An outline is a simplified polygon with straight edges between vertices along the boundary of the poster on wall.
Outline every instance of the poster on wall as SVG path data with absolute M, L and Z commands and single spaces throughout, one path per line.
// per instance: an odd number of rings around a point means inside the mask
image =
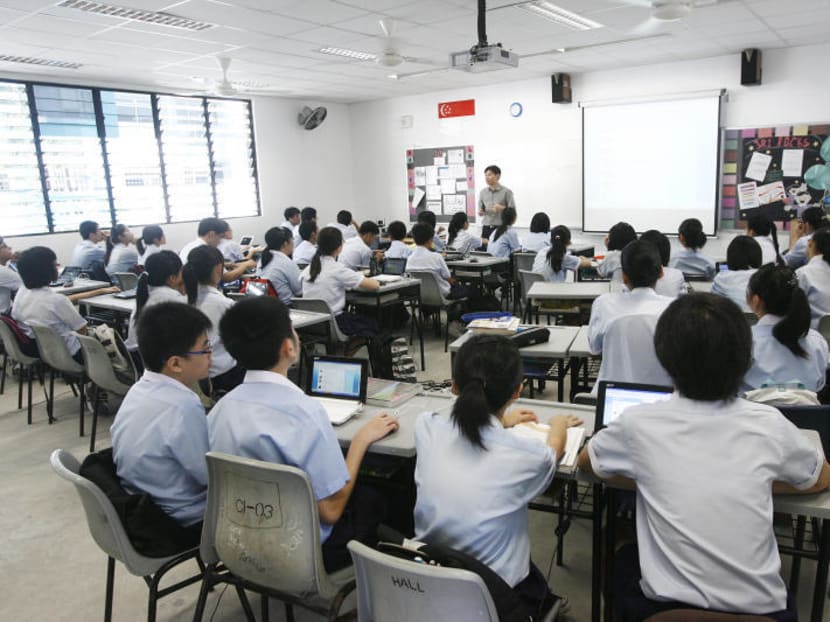
M 412 149 L 406 150 L 407 182 L 407 204 L 410 222 L 416 221 L 418 213 L 428 209 L 434 212 L 438 222 L 449 222 L 455 212 L 465 211 L 472 223 L 476 218 L 476 204 L 474 170 L 474 149 L 471 145 L 459 146 Z

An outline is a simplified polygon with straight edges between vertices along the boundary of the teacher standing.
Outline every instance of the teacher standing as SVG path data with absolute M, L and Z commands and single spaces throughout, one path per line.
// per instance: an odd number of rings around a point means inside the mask
M 487 239 L 492 231 L 502 224 L 502 212 L 507 207 L 515 208 L 515 203 L 513 192 L 500 184 L 501 170 L 497 165 L 488 165 L 484 172 L 487 185 L 480 193 L 478 214 L 481 218 L 482 229 L 481 237 Z

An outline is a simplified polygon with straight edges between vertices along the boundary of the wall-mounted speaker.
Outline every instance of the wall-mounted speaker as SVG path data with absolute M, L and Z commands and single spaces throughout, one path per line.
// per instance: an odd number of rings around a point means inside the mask
M 762 52 L 758 49 L 750 48 L 752 49 L 744 49 L 741 53 L 741 84 L 749 86 L 752 85 L 760 85 L 762 81 Z
M 552 91 L 552 103 L 571 103 L 572 101 L 571 79 L 569 74 L 563 73 L 556 73 L 551 75 Z

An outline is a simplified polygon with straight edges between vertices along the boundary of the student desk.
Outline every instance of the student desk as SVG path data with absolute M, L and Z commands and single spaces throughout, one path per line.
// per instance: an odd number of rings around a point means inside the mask
M 588 326 L 582 325 L 579 329 L 568 351 L 569 363 L 571 374 L 571 392 L 570 399 L 572 401 L 579 388 L 583 388 L 587 390 L 588 380 L 587 374 L 588 370 L 588 359 L 592 358 L 596 359 L 600 359 L 601 355 L 593 354 L 590 349 L 588 342 Z M 579 377 L 580 370 L 584 371 L 583 378 L 583 382 L 580 386 Z
M 532 284 L 527 294 L 527 298 L 532 302 L 540 302 L 548 300 L 591 300 L 611 291 L 611 285 L 608 281 L 600 282 L 587 282 L 557 283 L 540 281 Z
M 112 283 L 86 279 L 75 279 L 71 286 L 55 286 L 50 288 L 51 290 L 61 294 L 68 295 L 79 293 L 112 286 Z
M 692 292 L 697 293 L 711 293 L 713 282 L 711 281 L 691 281 L 686 284 L 691 287 Z
M 478 282 L 483 287 L 485 277 L 493 272 L 503 272 L 509 269 L 510 261 L 510 257 L 474 256 L 458 260 L 451 260 L 446 262 L 447 266 L 453 273 L 455 277 L 461 280 Z

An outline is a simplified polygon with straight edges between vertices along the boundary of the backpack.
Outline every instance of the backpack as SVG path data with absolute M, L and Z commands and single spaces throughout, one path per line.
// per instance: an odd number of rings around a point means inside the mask
M 89 327 L 89 334 L 95 338 L 103 347 L 110 359 L 113 369 L 118 376 L 131 376 L 133 372 L 132 367 L 124 354 L 119 347 L 120 339 L 112 327 L 106 324 L 95 325 Z
M 394 367 L 392 349 L 392 344 L 395 338 L 387 334 L 380 334 L 369 339 L 367 346 L 371 368 L 371 373 L 372 377 L 385 379 L 389 380 L 394 379 Z
M 239 293 L 249 296 L 265 296 L 279 298 L 278 294 L 270 280 L 259 277 L 253 277 L 244 279 Z
M 4 314 L 0 314 L 0 321 L 3 321 L 11 330 L 14 334 L 18 342 L 21 346 L 25 346 L 32 342 L 32 338 L 25 334 L 16 320 L 9 315 Z

